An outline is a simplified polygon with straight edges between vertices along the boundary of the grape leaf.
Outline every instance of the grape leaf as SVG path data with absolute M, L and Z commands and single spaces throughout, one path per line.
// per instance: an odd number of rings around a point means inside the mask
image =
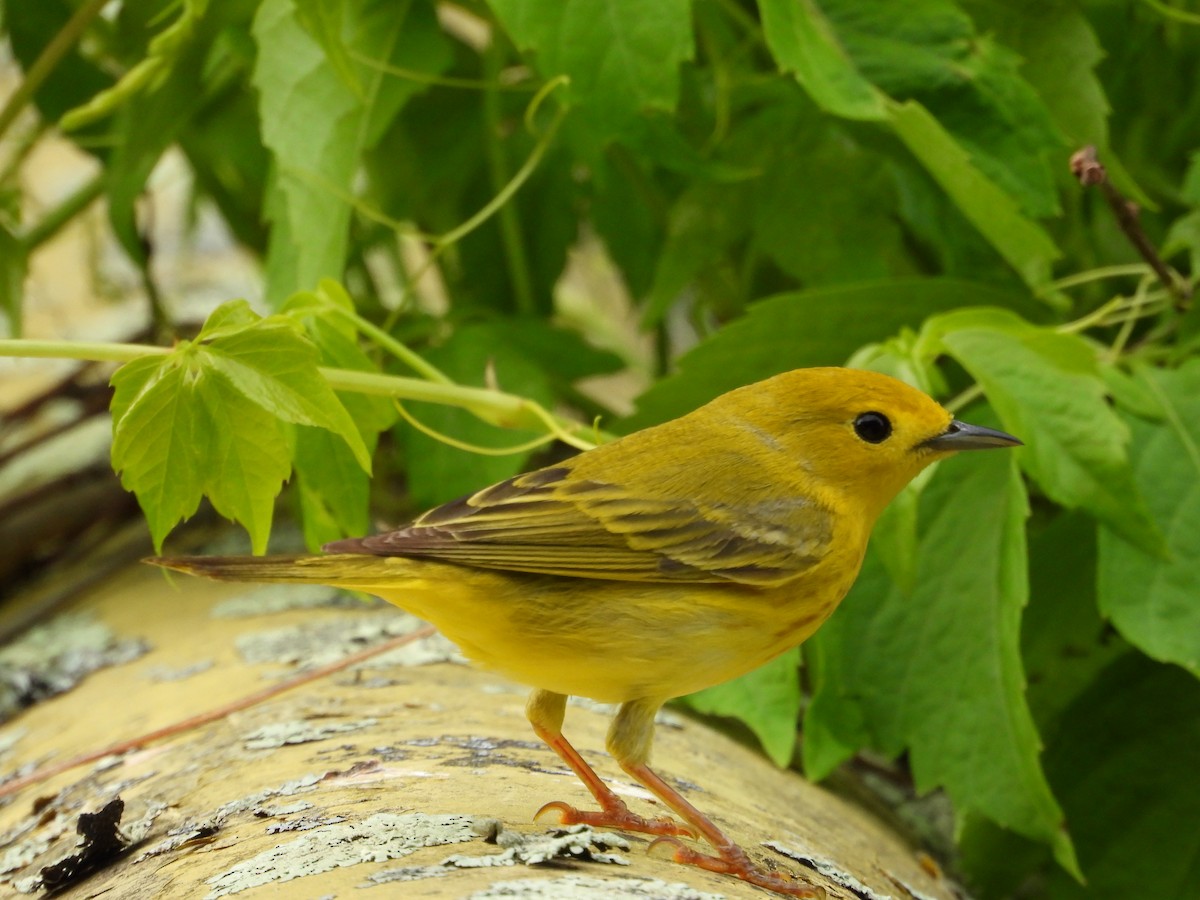
M 912 0 L 902 5 L 883 0 L 820 0 L 820 5 L 858 69 L 875 87 L 901 103 L 913 101 L 923 106 L 970 157 L 974 165 L 1004 193 L 1017 199 L 1028 214 L 1040 216 L 1058 212 L 1058 202 L 1048 156 L 1053 152 L 1065 153 L 1065 141 L 1037 94 L 1020 74 L 1021 59 L 987 33 L 979 33 L 969 16 L 952 0 Z
M 1083 507 L 1127 540 L 1152 553 L 1161 553 L 1164 546 L 1161 533 L 1151 519 L 1134 481 L 1127 454 L 1129 431 L 1106 401 L 1106 390 L 1092 347 L 1080 337 L 1030 325 L 1012 313 L 997 310 L 951 313 L 929 321 L 925 330 L 976 379 L 1001 417 L 1005 428 L 1025 441 L 1026 448 L 1017 452 L 1024 469 L 1050 498 L 1070 508 Z
M 206 480 L 203 467 L 211 434 L 203 428 L 203 414 L 197 415 L 197 369 L 194 345 L 182 344 L 167 358 L 150 357 L 132 362 L 117 370 L 110 381 L 114 389 L 112 465 L 121 477 L 122 486 L 136 494 L 150 529 L 156 550 L 161 552 L 163 540 L 176 524 L 196 513 Z
M 533 52 L 535 66 L 546 81 L 560 75 L 568 75 L 567 96 L 585 112 L 585 125 L 602 142 L 641 128 L 639 120 L 646 110 L 673 111 L 678 98 L 680 64 L 692 57 L 691 13 L 689 0 L 662 0 L 649 4 L 636 0 L 489 0 L 489 4 L 519 49 Z
M 361 94 L 342 79 L 317 40 L 304 28 L 305 17 L 292 0 L 267 0 L 259 8 L 252 28 L 258 51 L 253 81 L 259 93 L 263 143 L 272 151 L 275 164 L 266 210 L 273 223 L 267 269 L 267 295 L 278 302 L 298 289 L 311 287 L 322 277 L 340 277 L 347 249 L 351 208 L 349 197 L 362 152 L 373 145 L 410 96 L 423 86 L 416 80 L 397 78 L 373 67 L 357 62 Z M 409 70 L 437 73 L 448 63 L 448 54 L 431 5 L 413 0 L 397 3 L 386 0 L 355 0 L 342 7 L 343 39 L 347 50 Z
M 684 697 L 681 702 L 701 713 L 732 718 L 742 721 L 758 738 L 767 754 L 778 766 L 785 767 L 791 762 L 796 741 L 797 725 L 802 699 L 798 674 L 800 659 L 799 648 L 793 648 L 761 667 L 743 676 Z
M 1171 555 L 1166 559 L 1146 553 L 1106 530 L 1101 532 L 1098 592 L 1101 608 L 1126 639 L 1157 660 L 1176 663 L 1200 677 L 1200 518 L 1200 380 L 1200 362 L 1193 360 L 1177 371 L 1145 370 L 1140 377 L 1165 411 L 1165 421 L 1149 422 L 1132 415 L 1124 416 L 1132 432 L 1131 454 L 1134 476 L 1152 516 L 1166 538 Z
M 883 120 L 886 116 L 885 97 L 859 70 L 817 2 L 788 0 L 759 0 L 764 37 L 781 70 L 792 72 L 808 93 L 823 109 L 846 118 L 862 120 Z
M 195 342 L 183 341 L 168 355 L 142 358 L 121 368 L 113 375 L 113 464 L 126 488 L 134 492 L 145 512 L 157 550 L 173 527 L 194 513 L 205 494 L 219 512 L 246 526 L 255 552 L 264 552 L 269 534 L 274 499 L 292 468 L 293 449 L 280 421 L 323 428 L 341 442 L 359 468 L 369 471 L 370 455 L 355 425 L 317 369 L 318 350 L 300 334 L 297 325 L 284 317 L 258 318 L 244 301 L 233 301 L 215 310 Z
M 1049 281 L 1052 263 L 1062 255 L 1045 230 L 1022 214 L 1015 200 L 978 170 L 969 154 L 928 110 L 914 100 L 902 104 L 894 103 L 889 106 L 889 120 L 897 135 L 924 166 L 932 177 L 954 201 L 962 213 L 1029 285 L 1039 287 Z
M 907 748 L 918 791 L 944 786 L 958 809 L 973 810 L 1000 824 L 1050 845 L 1062 866 L 1076 870 L 1071 843 L 1062 827 L 1062 816 L 1038 764 L 1039 739 L 1025 699 L 1020 652 L 1020 618 L 1027 594 L 1024 522 L 1029 508 L 1016 464 L 1009 453 L 964 454 L 943 463 L 920 497 L 920 548 L 915 585 L 910 595 L 890 582 L 876 554 L 870 552 L 863 573 L 840 609 L 810 641 L 816 691 L 805 716 L 804 766 L 811 775 L 822 777 L 835 762 L 866 742 L 892 756 Z

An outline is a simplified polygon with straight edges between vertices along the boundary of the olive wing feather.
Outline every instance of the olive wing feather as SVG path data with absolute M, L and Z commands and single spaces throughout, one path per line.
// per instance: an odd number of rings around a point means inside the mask
M 791 580 L 823 557 L 832 537 L 830 512 L 813 507 L 811 500 L 781 501 L 730 506 L 629 491 L 623 487 L 574 476 L 568 467 L 551 467 L 516 477 L 431 510 L 402 529 L 370 537 L 336 542 L 325 550 L 427 558 L 485 568 L 575 577 L 655 582 L 739 583 L 762 586 L 778 584 Z

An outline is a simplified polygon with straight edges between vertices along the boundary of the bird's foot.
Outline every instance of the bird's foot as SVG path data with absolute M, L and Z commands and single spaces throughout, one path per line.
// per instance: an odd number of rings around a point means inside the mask
M 535 822 L 544 823 L 552 821 L 562 825 L 583 824 L 662 836 L 695 837 L 692 830 L 668 817 L 649 819 L 631 812 L 622 801 L 616 799 L 616 803 L 606 804 L 601 810 L 580 810 L 560 801 L 553 801 L 542 806 L 534 816 Z
M 755 865 L 741 848 L 733 845 L 717 849 L 717 856 L 698 852 L 672 836 L 662 836 L 651 843 L 648 853 L 654 857 L 668 859 L 678 863 L 694 866 L 717 873 L 732 875 L 750 883 L 785 896 L 803 898 L 807 900 L 823 900 L 828 896 L 823 887 L 799 883 L 787 872 L 772 872 Z

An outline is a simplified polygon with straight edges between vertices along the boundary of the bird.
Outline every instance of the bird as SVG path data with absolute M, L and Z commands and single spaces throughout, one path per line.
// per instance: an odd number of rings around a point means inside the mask
M 785 896 L 818 897 L 821 890 L 756 864 L 745 851 L 649 766 L 656 714 L 667 701 L 745 674 L 807 639 L 832 613 L 856 580 L 874 523 L 885 507 L 922 469 L 959 451 L 1020 446 L 1020 440 L 1002 431 L 961 422 L 924 392 L 884 374 L 835 366 L 791 370 L 726 393 L 686 415 L 615 439 L 557 463 L 513 477 L 427 511 L 399 530 L 333 542 L 316 555 L 153 558 L 158 566 L 222 580 L 317 583 L 374 594 L 436 625 L 473 662 L 532 688 L 525 710 L 534 731 L 584 783 L 599 809 L 581 809 L 558 800 L 543 805 L 534 818 L 654 834 L 653 854 L 735 877 Z M 561 730 L 569 695 L 618 705 L 606 738 L 607 750 L 623 770 L 677 815 L 646 818 L 629 808 L 571 745 Z M 681 839 L 707 842 L 707 852 Z

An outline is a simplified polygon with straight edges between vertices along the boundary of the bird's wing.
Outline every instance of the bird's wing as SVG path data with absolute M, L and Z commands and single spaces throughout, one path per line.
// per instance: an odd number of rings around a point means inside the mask
M 763 586 L 789 581 L 823 557 L 832 537 L 831 513 L 809 501 L 778 501 L 741 506 L 710 504 L 659 496 L 572 476 L 570 468 L 552 467 L 521 475 L 425 513 L 406 528 L 372 537 L 337 542 L 326 547 L 331 552 L 354 552 L 427 558 L 485 568 L 578 577 L 654 582 L 740 583 Z

